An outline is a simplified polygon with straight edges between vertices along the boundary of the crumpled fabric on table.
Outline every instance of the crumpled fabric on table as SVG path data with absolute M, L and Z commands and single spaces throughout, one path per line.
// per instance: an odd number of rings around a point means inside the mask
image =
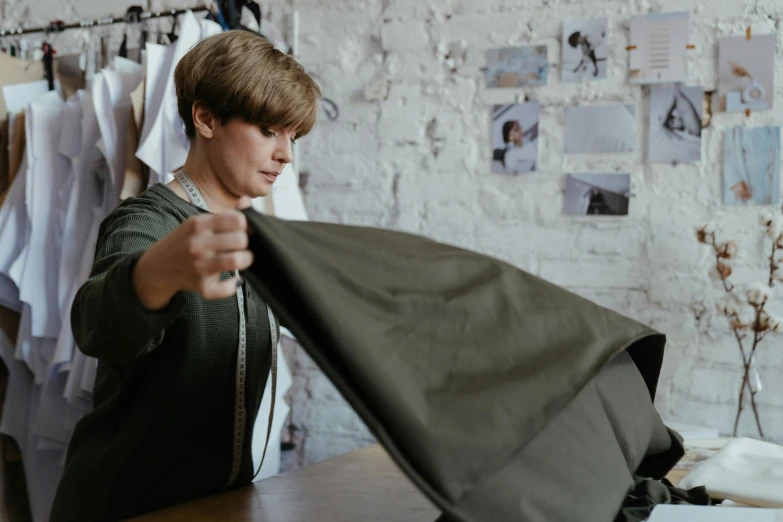
M 636 477 L 633 489 L 628 493 L 614 522 L 640 522 L 647 520 L 656 504 L 686 504 L 710 506 L 711 501 L 704 487 L 697 487 L 685 490 L 674 486 L 668 479 L 657 480 L 645 477 Z

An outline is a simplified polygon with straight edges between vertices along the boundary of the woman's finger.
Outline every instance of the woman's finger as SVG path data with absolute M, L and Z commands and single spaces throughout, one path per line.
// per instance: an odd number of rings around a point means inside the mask
M 246 232 L 240 231 L 234 231 L 232 232 L 225 232 L 209 235 L 199 240 L 200 246 L 202 246 L 205 252 L 212 254 L 216 254 L 235 251 L 246 250 L 248 246 L 248 236 Z
M 241 278 L 237 277 L 232 277 L 226 280 L 220 281 L 218 276 L 217 278 L 207 280 L 201 287 L 199 291 L 203 298 L 208 299 L 220 299 L 229 297 L 234 295 L 236 292 L 238 284 Z
M 202 274 L 213 274 L 226 271 L 230 272 L 236 270 L 243 270 L 249 267 L 253 261 L 253 253 L 247 250 L 243 250 L 226 253 L 218 253 L 206 259 L 199 263 L 199 268 Z
M 238 211 L 234 210 L 220 214 L 210 215 L 208 223 L 210 231 L 217 232 L 244 231 L 247 230 L 247 221 L 245 215 Z

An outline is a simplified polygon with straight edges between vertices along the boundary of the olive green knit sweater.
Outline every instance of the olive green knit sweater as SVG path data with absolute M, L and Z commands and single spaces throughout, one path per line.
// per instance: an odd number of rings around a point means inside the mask
M 52 508 L 51 522 L 118 520 L 222 490 L 231 472 L 235 401 L 235 378 L 239 321 L 235 297 L 208 301 L 191 292 L 180 292 L 164 310 L 149 313 L 137 300 L 130 277 L 136 262 L 144 251 L 190 217 L 202 212 L 162 185 L 156 185 L 137 197 L 128 199 L 107 217 L 101 225 L 91 277 L 79 290 L 72 307 L 71 324 L 79 350 L 99 360 L 94 392 L 94 409 L 77 424 L 68 451 L 66 466 Z M 240 473 L 235 486 L 248 484 L 253 476 L 251 446 L 253 428 L 271 364 L 270 333 L 265 302 L 245 284 L 247 328 L 247 376 L 244 402 L 248 413 Z

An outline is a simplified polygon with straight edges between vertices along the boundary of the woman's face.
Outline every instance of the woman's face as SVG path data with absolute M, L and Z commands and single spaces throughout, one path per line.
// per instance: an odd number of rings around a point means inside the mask
M 524 137 L 524 133 L 520 127 L 519 123 L 515 123 L 510 132 L 509 133 L 509 138 L 517 147 L 522 146 L 523 139 Z
M 281 128 L 264 129 L 235 117 L 224 125 L 217 123 L 212 127 L 214 131 L 211 139 L 205 141 L 207 156 L 211 169 L 230 193 L 237 197 L 246 196 L 253 198 L 266 196 L 271 192 L 273 183 L 286 164 L 293 160 L 292 143 L 295 137 L 295 131 Z

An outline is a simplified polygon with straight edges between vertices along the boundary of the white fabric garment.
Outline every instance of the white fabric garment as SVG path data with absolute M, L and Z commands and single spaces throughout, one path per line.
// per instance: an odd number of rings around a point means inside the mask
M 92 257 L 85 254 L 94 252 L 94 243 L 87 241 L 95 219 L 95 208 L 103 205 L 103 179 L 106 172 L 99 172 L 100 167 L 105 169 L 105 162 L 95 145 L 100 135 L 91 93 L 80 90 L 77 95 L 80 102 L 79 120 L 75 122 L 79 129 L 80 140 L 78 154 L 72 163 L 72 189 L 65 204 L 63 232 L 63 246 L 59 271 L 60 293 L 59 311 L 61 318 L 61 327 L 52 364 L 56 370 L 61 365 L 69 363 L 73 355 L 75 348 L 70 326 L 70 307 L 76 292 L 86 277 L 82 275 L 84 271 L 85 257 L 89 257 L 89 265 L 92 265 Z
M 125 167 L 127 127 L 131 109 L 130 93 L 138 86 L 143 77 L 143 69 L 139 64 L 120 57 L 116 57 L 113 64 L 113 69 L 106 69 L 97 76 L 93 88 L 93 96 L 105 157 L 111 171 L 111 182 L 115 190 L 118 201 L 124 179 Z
M 158 111 L 153 111 L 151 107 L 145 107 L 145 122 L 136 156 L 145 163 L 156 173 L 166 173 L 155 181 L 168 184 L 174 178 L 169 174 L 184 164 L 189 148 L 189 143 L 184 132 L 184 125 L 178 113 L 176 92 L 174 82 L 174 69 L 184 54 L 203 38 L 220 31 L 220 26 L 214 22 L 204 21 L 200 22 L 189 10 L 181 19 L 179 36 L 174 45 L 173 54 L 167 71 L 162 70 L 166 63 L 153 64 L 149 59 L 149 67 L 157 70 L 159 75 L 157 82 L 165 81 Z M 144 132 L 148 119 L 153 120 L 148 131 Z M 154 85 L 154 96 L 158 96 L 159 85 Z M 160 57 L 163 63 L 166 57 Z
M 29 224 L 25 204 L 25 190 L 26 186 L 24 173 L 27 167 L 26 161 L 23 157 L 19 170 L 10 187 L 5 201 L 0 210 L 0 268 L 0 305 L 4 306 L 17 312 L 21 312 L 21 303 L 19 299 L 19 284 L 21 276 L 21 270 L 12 271 L 15 262 L 24 252 L 29 230 Z
M 64 104 L 62 121 L 63 127 L 60 136 L 58 152 L 69 161 L 69 166 L 61 187 L 59 200 L 57 204 L 57 227 L 55 236 L 57 237 L 60 254 L 60 270 L 58 274 L 58 308 L 61 312 L 66 305 L 67 295 L 70 285 L 68 279 L 61 277 L 62 273 L 63 255 L 66 249 L 73 249 L 74 245 L 70 244 L 65 232 L 67 226 L 69 203 L 70 199 L 78 194 L 78 187 L 76 186 L 78 179 L 77 172 L 82 133 L 81 127 L 82 99 L 84 91 L 80 91 Z
M 39 450 L 30 429 L 30 414 L 37 405 L 40 388 L 34 385 L 32 376 L 24 365 L 13 356 L 13 347 L 4 332 L 0 329 L 0 355 L 9 371 L 8 387 L 3 409 L 3 414 L 0 420 L 0 431 L 14 438 L 18 445 L 23 459 L 33 521 L 38 522 L 47 521 L 54 494 L 62 472 L 62 451 Z
M 16 113 L 25 109 L 32 100 L 49 93 L 47 80 L 40 80 L 38 81 L 7 85 L 2 87 L 2 93 L 6 107 L 7 113 Z M 55 91 L 61 95 L 61 87 L 59 81 L 55 80 Z
M 513 173 L 524 173 L 532 171 L 535 165 L 537 158 L 537 142 L 526 142 L 520 147 L 513 144 L 509 145 L 505 152 L 504 158 L 507 171 Z
M 710 497 L 718 499 L 728 499 L 758 507 L 783 508 L 783 446 L 747 438 L 740 438 L 731 441 L 722 448 L 717 453 L 694 468 L 681 480 L 679 487 L 686 489 L 704 485 Z
M 57 278 L 59 274 L 59 252 L 55 245 L 59 243 L 54 236 L 53 218 L 56 199 L 70 163 L 58 154 L 63 102 L 57 92 L 49 92 L 30 104 L 26 119 L 27 142 L 25 152 L 28 165 L 26 176 L 27 206 L 28 218 L 32 226 L 29 241 L 29 251 L 20 286 L 20 300 L 30 305 L 32 314 L 32 332 L 34 336 L 56 338 L 60 328 L 60 317 L 58 311 L 56 294 L 58 286 Z
M 280 463 L 281 457 L 280 453 L 281 433 L 284 427 L 290 408 L 285 401 L 285 397 L 293 382 L 292 375 L 284 357 L 277 356 L 277 393 L 275 399 L 275 412 L 272 425 L 272 429 L 266 455 L 261 468 L 254 481 L 277 475 L 280 471 Z M 253 462 L 253 470 L 257 469 L 258 464 L 261 460 L 265 446 L 271 405 L 271 376 L 267 381 L 254 427 L 251 449 Z M 279 344 L 275 349 L 279 351 Z
M 174 51 L 174 47 L 147 43 L 146 50 L 146 63 L 144 116 L 143 123 L 139 138 L 139 145 L 143 144 L 148 138 L 155 120 L 154 115 L 159 113 L 166 85 L 167 75 L 170 69 Z M 154 166 L 147 163 L 150 169 L 149 180 L 149 186 L 162 181 L 165 177 L 155 170 Z M 145 158 L 154 151 L 150 148 L 143 153 Z M 137 151 L 136 157 L 144 161 Z

